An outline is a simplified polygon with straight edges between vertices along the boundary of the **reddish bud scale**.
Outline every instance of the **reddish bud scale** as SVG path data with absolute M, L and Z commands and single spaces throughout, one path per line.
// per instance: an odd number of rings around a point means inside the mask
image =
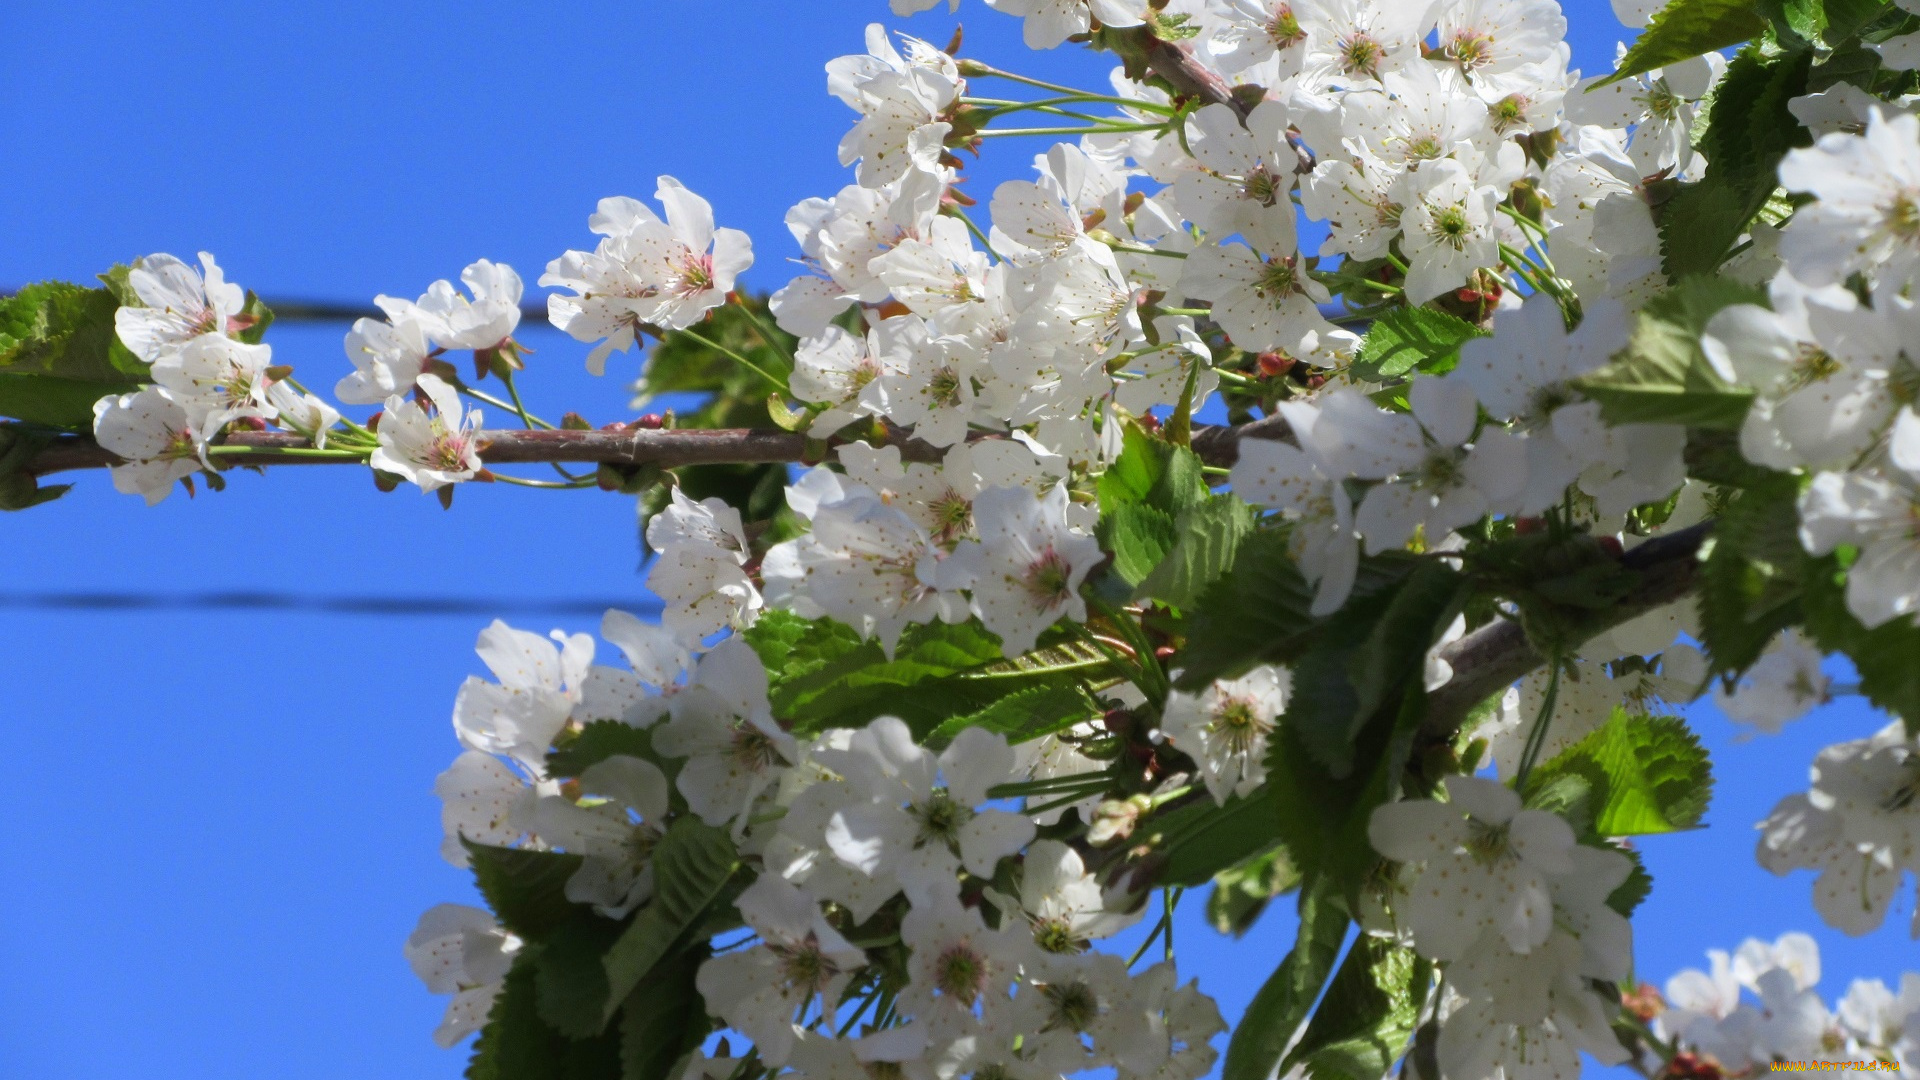
M 1294 359 L 1282 352 L 1264 352 L 1256 358 L 1257 367 L 1263 376 L 1269 378 L 1277 378 L 1285 375 L 1296 365 Z

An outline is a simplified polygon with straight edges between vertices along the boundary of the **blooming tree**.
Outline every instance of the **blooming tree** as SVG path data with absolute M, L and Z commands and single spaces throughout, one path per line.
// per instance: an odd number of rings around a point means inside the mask
M 352 325 L 334 405 L 299 382 L 262 339 L 274 315 L 214 262 L 149 254 L 85 287 L 45 281 L 0 303 L 1 502 L 18 510 L 58 497 L 42 476 L 94 466 L 151 504 L 245 468 L 297 461 L 366 466 L 379 486 L 453 495 L 473 481 L 637 494 L 661 622 L 610 610 L 597 637 L 488 626 L 453 712 L 460 753 L 440 779 L 448 861 L 472 870 L 491 911 L 445 904 L 426 912 L 404 951 L 431 990 L 455 995 L 437 1040 L 478 1034 L 470 1077 L 657 1080 L 1037 1080 L 1108 1069 L 1129 1080 L 1421 1077 L 1427 1080 L 1570 1078 L 1583 1058 L 1673 1076 L 1734 1074 L 1831 1058 L 1920 1064 L 1920 982 L 1859 982 L 1829 1011 L 1810 939 L 1751 942 L 1655 989 L 1635 982 L 1630 916 L 1652 886 L 1633 846 L 1699 823 L 1713 787 L 1705 752 L 1673 709 L 1710 691 L 1730 716 L 1767 733 L 1848 692 L 1895 715 L 1873 738 L 1830 746 L 1761 826 L 1762 865 L 1807 876 L 1816 913 L 1848 934 L 1877 933 L 1920 853 L 1920 349 L 1920 115 L 1920 3 L 1865 0 L 1613 0 L 1637 36 L 1611 73 L 1572 72 L 1556 0 L 987 0 L 1042 50 L 1073 42 L 1117 59 L 1108 87 L 1059 87 L 876 25 L 861 52 L 828 63 L 828 90 L 855 114 L 837 151 L 853 182 L 788 214 L 804 271 L 764 299 L 736 291 L 754 246 L 670 175 L 647 200 L 604 198 L 586 223 L 597 242 L 547 265 L 547 313 L 599 374 L 641 346 L 638 394 L 703 393 L 693 414 L 549 423 L 520 404 L 522 277 L 485 259 Z M 1291 893 L 1300 931 L 1231 1037 L 1211 998 L 1176 972 L 1170 920 L 1184 891 L 1210 884 L 1214 925 L 1236 935 Z M 961 187 L 966 159 L 1013 135 L 1060 138 L 980 207 Z M 1100 943 L 1144 923 L 1147 941 L 1128 959 Z

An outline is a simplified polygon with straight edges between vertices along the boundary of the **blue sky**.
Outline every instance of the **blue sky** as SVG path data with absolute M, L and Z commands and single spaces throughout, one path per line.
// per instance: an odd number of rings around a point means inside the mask
M 466 1055 L 438 1051 L 427 1037 L 442 1007 L 406 971 L 399 945 L 423 908 L 472 895 L 464 874 L 440 863 L 433 777 L 456 753 L 447 717 L 485 616 L 42 606 L 47 594 L 139 592 L 177 598 L 218 592 L 464 600 L 530 628 L 593 629 L 598 604 L 644 605 L 632 500 L 595 493 L 466 488 L 450 514 L 410 489 L 383 496 L 357 471 L 284 469 L 149 510 L 93 474 L 54 506 L 0 519 L 8 557 L 0 581 L 0 708 L 7 718 L 13 782 L 0 790 L 0 1074 L 59 1080 L 129 1077 L 458 1077 Z M 234 279 L 269 296 L 364 302 L 381 291 L 411 296 L 481 256 L 510 262 L 531 282 L 551 257 L 590 240 L 584 220 L 602 195 L 651 196 L 656 174 L 675 174 L 757 242 L 756 288 L 777 287 L 795 250 L 780 220 L 789 204 L 848 183 L 832 152 L 851 115 L 824 93 L 823 62 L 861 47 L 861 26 L 886 14 L 883 0 L 532 5 L 354 3 L 151 7 L 23 5 L 8 14 L 12 53 L 0 72 L 10 190 L 0 207 L 0 286 L 46 277 L 79 279 L 147 252 L 213 250 Z M 1814 928 L 1826 948 L 1829 998 L 1853 975 L 1896 976 L 1908 900 L 1879 935 L 1852 943 L 1815 927 L 1806 876 L 1776 880 L 1753 865 L 1750 827 L 1781 794 L 1801 788 L 1818 746 L 1871 732 L 1878 720 L 1844 703 L 1772 740 L 1741 743 L 1709 707 L 1694 710 L 1722 778 L 1707 830 L 1645 844 L 1660 886 L 1637 924 L 1641 970 L 1655 980 L 1745 936 Z M 1178 933 L 1182 963 L 1235 1017 L 1291 939 L 1291 917 L 1277 912 L 1237 945 L 1205 930 L 1196 895 Z M 585 347 L 538 328 L 526 388 L 535 409 L 623 417 L 633 360 L 597 381 L 581 370 Z M 1105 64 L 1082 53 L 1027 54 L 1013 22 L 967 0 L 968 52 L 1037 77 L 1101 86 Z M 269 335 L 278 359 L 318 386 L 346 371 L 337 327 L 284 327 Z M 1575 20 L 1603 20 L 1575 37 L 1577 63 L 1601 66 L 1617 33 L 1599 0 L 1571 0 Z M 973 172 L 976 197 L 1025 170 L 1033 148 L 1005 146 Z M 954 21 L 941 11 L 905 25 L 943 43 Z

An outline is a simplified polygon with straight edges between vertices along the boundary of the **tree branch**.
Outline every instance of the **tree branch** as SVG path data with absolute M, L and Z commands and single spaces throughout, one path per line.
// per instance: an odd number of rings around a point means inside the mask
M 699 429 L 606 431 L 502 429 L 479 432 L 481 456 L 487 465 L 553 463 L 653 464 L 664 468 L 711 464 L 755 464 L 816 461 L 821 444 L 799 433 L 768 429 Z M 63 471 L 114 466 L 124 462 L 87 436 L 62 436 L 30 458 L 23 471 L 35 477 Z M 1286 438 L 1291 432 L 1277 415 L 1237 427 L 1199 426 L 1192 431 L 1192 448 L 1210 464 L 1226 466 L 1236 461 L 1239 438 Z M 300 435 L 276 432 L 235 432 L 225 437 L 220 445 L 247 447 L 252 451 L 234 460 L 246 464 L 353 464 L 357 462 L 305 457 L 280 451 L 308 450 L 312 444 Z M 896 431 L 888 443 L 899 447 L 906 461 L 939 462 L 946 451 Z
M 1454 668 L 1454 678 L 1429 696 L 1420 735 L 1423 741 L 1449 742 L 1471 711 L 1483 701 L 1547 662 L 1532 645 L 1518 622 L 1502 618 L 1440 649 L 1437 654 Z M 1699 582 L 1699 552 L 1713 525 L 1710 520 L 1670 534 L 1652 538 L 1621 556 L 1621 564 L 1642 574 L 1634 590 L 1608 612 L 1607 624 L 1595 630 L 1595 634 L 1689 595 Z
M 1182 95 L 1200 98 L 1210 104 L 1225 104 L 1244 116 L 1245 111 L 1233 97 L 1231 86 L 1216 72 L 1198 60 L 1185 44 L 1155 39 L 1149 47 L 1147 55 L 1149 67 Z

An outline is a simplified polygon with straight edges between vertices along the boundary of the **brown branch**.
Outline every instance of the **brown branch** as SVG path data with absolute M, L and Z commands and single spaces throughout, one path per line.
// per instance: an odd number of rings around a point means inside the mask
M 1456 671 L 1452 680 L 1429 695 L 1420 737 L 1440 743 L 1451 739 L 1473 708 L 1547 662 L 1528 640 L 1519 623 L 1502 618 L 1440 649 L 1438 655 Z M 1621 556 L 1621 565 L 1640 572 L 1641 578 L 1632 592 L 1608 612 L 1606 625 L 1595 628 L 1593 635 L 1691 594 L 1699 582 L 1699 550 L 1711 531 L 1711 521 L 1650 539 Z
M 750 428 L 610 431 L 542 431 L 496 430 L 481 432 L 482 458 L 488 465 L 550 463 L 652 464 L 667 468 L 691 465 L 805 462 L 822 446 L 798 433 Z M 1423 739 L 1449 740 L 1475 706 L 1545 663 L 1518 623 L 1504 619 L 1485 626 L 1438 651 L 1456 672 L 1452 681 L 1429 696 Z M 1686 596 L 1698 583 L 1698 552 L 1712 525 L 1704 523 L 1647 541 L 1622 556 L 1621 564 L 1642 574 L 1636 589 L 1608 613 L 1614 625 Z M 1238 459 L 1238 444 L 1243 438 L 1291 439 L 1291 430 L 1278 415 L 1235 426 L 1199 425 L 1192 430 L 1191 448 L 1206 462 L 1228 467 Z M 35 476 L 69 470 L 106 467 L 122 462 L 86 436 L 62 436 L 30 459 L 23 471 Z M 274 451 L 307 449 L 312 445 L 300 436 L 275 432 L 239 432 L 226 437 L 224 445 L 251 447 L 255 452 L 232 460 L 249 464 L 355 464 L 347 459 L 319 459 Z M 945 451 L 895 431 L 893 442 L 908 461 L 939 462 Z
M 1221 75 L 1201 62 L 1185 44 L 1156 39 L 1148 47 L 1147 57 L 1149 66 L 1181 96 L 1196 97 L 1210 104 L 1225 104 L 1244 116 L 1245 110 L 1233 97 L 1232 88 Z
M 482 460 L 489 465 L 555 463 L 653 464 L 665 468 L 710 464 L 757 464 L 816 461 L 822 444 L 798 433 L 767 429 L 695 429 L 635 431 L 491 430 L 479 433 Z M 101 468 L 124 463 L 87 436 L 62 436 L 30 458 L 23 471 L 34 476 L 78 469 Z M 1283 420 L 1273 417 L 1234 427 L 1198 426 L 1192 433 L 1193 450 L 1211 464 L 1226 466 L 1236 461 L 1239 438 L 1284 438 L 1290 434 Z M 249 447 L 253 452 L 235 458 L 234 464 L 354 464 L 352 460 L 319 458 L 276 452 L 309 449 L 312 444 L 301 436 L 277 432 L 240 432 L 227 435 L 221 445 Z M 946 451 L 896 431 L 890 443 L 899 447 L 906 461 L 939 462 Z

